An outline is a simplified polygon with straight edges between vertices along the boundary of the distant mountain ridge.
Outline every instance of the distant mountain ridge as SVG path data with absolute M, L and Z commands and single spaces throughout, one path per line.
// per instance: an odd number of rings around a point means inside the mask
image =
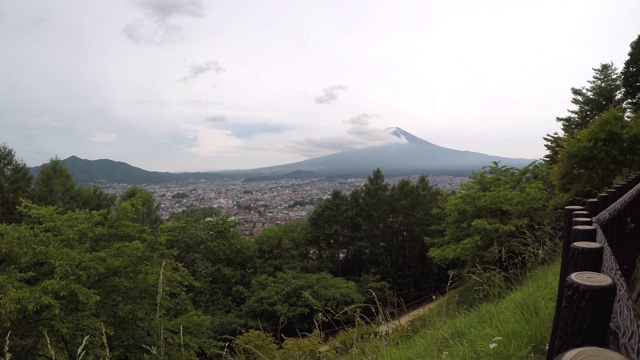
M 436 145 L 420 138 L 398 127 L 392 127 L 384 130 L 387 135 L 397 138 L 400 142 L 360 149 L 349 150 L 293 163 L 247 170 L 208 172 L 178 173 L 147 171 L 122 162 L 107 159 L 95 160 L 87 160 L 72 156 L 63 161 L 79 184 L 95 184 L 120 183 L 132 185 L 169 183 L 176 182 L 226 179 L 233 178 L 247 178 L 251 180 L 261 180 L 291 178 L 337 177 L 367 177 L 378 167 L 387 176 L 438 175 L 469 176 L 474 171 L 478 171 L 496 161 L 507 166 L 522 168 L 535 160 L 531 159 L 508 158 L 467 151 L 454 150 Z M 38 173 L 40 166 L 30 169 L 34 175 Z
M 152 184 L 158 184 L 174 182 L 181 182 L 195 180 L 214 180 L 229 177 L 219 173 L 208 172 L 178 173 L 148 171 L 128 164 L 123 162 L 106 159 L 92 160 L 82 159 L 76 156 L 72 156 L 61 161 L 70 171 L 78 184 L 83 185 L 118 183 L 133 185 Z M 40 171 L 41 166 L 29 168 L 34 176 Z

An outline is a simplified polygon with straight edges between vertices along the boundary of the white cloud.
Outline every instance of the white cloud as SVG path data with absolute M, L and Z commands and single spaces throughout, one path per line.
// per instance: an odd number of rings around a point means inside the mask
M 226 120 L 226 116 L 222 115 L 213 115 L 205 118 L 205 120 L 209 122 L 216 123 L 225 122 Z
M 181 26 L 170 23 L 164 20 L 153 21 L 142 19 L 135 19 L 133 22 L 126 24 L 123 30 L 126 37 L 136 44 L 161 45 L 173 44 L 182 41 L 184 37 Z
M 384 129 L 371 125 L 371 119 L 377 117 L 377 115 L 364 113 L 343 121 L 343 123 L 348 125 L 345 135 L 341 133 L 334 136 L 316 137 L 307 137 L 301 140 L 292 140 L 287 145 L 288 149 L 293 152 L 303 154 L 309 157 L 313 157 L 325 155 L 341 151 L 389 144 L 400 143 L 401 140 L 383 131 Z
M 162 18 L 164 19 L 180 15 L 197 18 L 204 16 L 204 4 L 203 0 L 138 0 L 137 2 L 140 7 L 156 18 Z
M 243 144 L 242 140 L 233 137 L 229 131 L 212 128 L 204 124 L 185 127 L 183 131 L 184 135 L 183 144 L 179 147 L 183 150 L 196 155 L 208 157 L 212 157 L 221 155 L 240 150 Z
M 118 135 L 113 133 L 93 133 L 88 139 L 89 141 L 94 142 L 110 142 L 115 141 L 118 137 Z
M 183 28 L 182 25 L 176 23 L 176 18 L 184 17 L 191 18 L 200 18 L 204 16 L 204 4 L 202 0 L 138 0 L 137 5 L 143 12 L 145 16 L 142 18 L 137 18 L 125 25 L 123 32 L 128 39 L 137 44 L 160 45 L 172 44 L 184 40 Z
M 207 72 L 220 73 L 225 71 L 225 69 L 221 67 L 217 61 L 208 61 L 201 64 L 195 64 L 191 66 L 190 71 L 190 75 L 180 80 L 183 81 L 192 80 L 203 74 Z
M 334 85 L 323 89 L 323 95 L 317 96 L 315 98 L 315 102 L 319 104 L 327 104 L 332 102 L 338 99 L 338 91 L 346 91 L 347 87 L 343 85 Z

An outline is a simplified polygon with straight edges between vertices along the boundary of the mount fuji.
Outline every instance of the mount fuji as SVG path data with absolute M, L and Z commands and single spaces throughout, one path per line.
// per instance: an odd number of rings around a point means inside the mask
M 476 152 L 455 150 L 436 145 L 418 137 L 398 127 L 391 127 L 384 130 L 385 133 L 396 138 L 388 144 L 358 149 L 348 150 L 328 155 L 288 164 L 249 170 L 245 172 L 257 176 L 282 177 L 334 176 L 339 177 L 360 177 L 370 175 L 377 167 L 387 176 L 430 175 L 443 175 L 466 176 L 470 175 L 472 171 L 478 171 L 496 161 L 503 165 L 520 168 L 532 163 L 534 159 L 511 158 L 489 155 Z

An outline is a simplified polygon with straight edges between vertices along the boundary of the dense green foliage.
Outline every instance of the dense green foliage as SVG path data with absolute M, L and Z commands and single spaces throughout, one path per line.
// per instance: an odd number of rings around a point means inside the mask
M 6 144 L 0 144 L 0 223 L 11 223 L 19 221 L 19 217 L 17 209 L 20 199 L 30 195 L 32 184 L 32 177 L 25 163 L 17 158 L 13 149 L 9 148 Z
M 623 94 L 627 107 L 632 114 L 640 114 L 640 35 L 631 43 L 627 59 L 621 72 L 621 81 L 623 89 Z
M 640 164 L 640 116 L 637 115 L 630 119 L 626 119 L 624 113 L 619 109 L 612 108 L 598 116 L 584 129 L 579 131 L 572 137 L 565 139 L 564 144 L 565 149 L 560 153 L 558 164 L 553 168 L 553 179 L 561 199 L 566 201 L 572 197 L 585 198 L 594 197 L 597 193 L 613 183 L 616 178 L 627 175 Z
M 183 317 L 197 317 L 184 292 L 185 286 L 193 281 L 190 276 L 180 265 L 173 261 L 171 252 L 164 248 L 162 237 L 154 236 L 143 226 L 131 222 L 118 211 L 108 214 L 104 211 L 96 212 L 63 212 L 53 207 L 41 207 L 25 202 L 21 209 L 26 219 L 22 224 L 0 225 L 0 292 L 2 296 L 0 315 L 2 330 L 12 332 L 12 353 L 19 358 L 37 358 L 48 353 L 44 333 L 48 334 L 56 353 L 66 354 L 71 359 L 85 336 L 89 335 L 90 353 L 97 357 L 101 352 L 101 334 L 103 325 L 113 355 L 117 358 L 140 352 L 141 345 L 157 346 L 159 326 L 164 326 L 166 334 L 176 333 Z M 161 304 L 155 304 L 161 267 L 163 271 L 163 294 Z M 175 337 L 168 336 L 166 341 L 175 341 Z
M 607 110 L 611 107 L 619 107 L 622 103 L 622 87 L 618 70 L 612 63 L 602 63 L 598 68 L 594 68 L 594 74 L 592 79 L 588 81 L 589 87 L 571 88 L 571 92 L 573 96 L 571 101 L 575 108 L 568 110 L 570 115 L 563 117 L 559 117 L 555 120 L 561 123 L 564 134 L 568 136 L 572 136 L 578 131 L 587 127 L 590 122 L 596 117 Z
M 554 204 L 557 208 L 568 203 L 579 203 L 605 189 L 620 177 L 637 169 L 640 159 L 638 145 L 638 99 L 640 95 L 640 43 L 639 38 L 632 42 L 628 57 L 621 72 L 611 63 L 605 63 L 594 69 L 594 74 L 587 87 L 571 88 L 573 109 L 568 110 L 569 116 L 555 118 L 562 124 L 563 134 L 555 133 L 544 138 L 548 152 L 544 159 L 552 167 L 553 177 L 556 193 Z
M 348 195 L 336 191 L 309 216 L 311 251 L 325 270 L 336 276 L 351 278 L 355 281 L 374 280 L 385 282 L 400 298 L 411 300 L 427 295 L 442 287 L 446 277 L 427 256 L 427 248 L 424 238 L 433 235 L 432 230 L 439 220 L 434 211 L 440 204 L 444 194 L 431 186 L 423 176 L 415 184 L 405 179 L 392 186 L 386 183 L 380 170 L 376 170 L 364 186 Z
M 11 330 L 11 354 L 18 358 L 47 357 L 54 353 L 63 358 L 73 358 L 80 346 L 89 358 L 107 355 L 112 359 L 141 358 L 144 354 L 172 358 L 184 353 L 186 358 L 215 358 L 224 353 L 229 337 L 238 336 L 252 329 L 261 329 L 280 342 L 318 328 L 328 329 L 354 322 L 356 315 L 363 312 L 371 314 L 363 304 L 375 304 L 374 295 L 396 300 L 408 300 L 427 295 L 435 289 L 439 273 L 428 259 L 424 240 L 438 220 L 434 212 L 443 196 L 423 178 L 414 184 L 405 179 L 390 187 L 379 170 L 374 173 L 364 188 L 349 195 L 336 193 L 321 204 L 312 216 L 313 222 L 301 220 L 266 230 L 252 239 L 241 237 L 236 222 L 214 209 L 191 209 L 163 221 L 151 192 L 134 186 L 116 198 L 105 193 L 98 187 L 78 187 L 67 168 L 57 158 L 42 166 L 34 185 L 25 181 L 26 190 L 12 194 L 14 221 L 0 224 L 0 335 L 6 337 Z M 342 248 L 330 236 L 336 215 L 351 231 Z M 6 148 L 6 157 L 16 173 L 23 167 L 10 149 Z M 336 205 L 335 198 L 343 196 L 347 201 Z M 286 345 L 293 354 L 301 349 L 291 349 L 293 341 Z M 242 351 L 239 342 L 233 351 Z
M 343 313 L 339 319 L 334 315 L 353 305 L 362 303 L 363 299 L 354 283 L 341 278 L 337 278 L 325 273 L 309 274 L 289 270 L 278 273 L 274 276 L 261 275 L 253 279 L 247 301 L 243 306 L 250 318 L 258 320 L 264 330 L 270 333 L 290 337 L 298 336 L 300 332 L 310 333 L 317 326 L 331 326 L 330 321 L 353 323 L 353 318 L 348 316 L 349 312 Z
M 268 228 L 253 238 L 256 246 L 257 255 L 260 261 L 256 268 L 256 273 L 261 274 L 274 274 L 288 270 L 298 271 L 304 273 L 316 273 L 321 271 L 318 261 L 315 260 L 311 254 L 311 247 L 308 243 L 311 230 L 307 221 L 301 220 L 297 220 L 280 226 Z
M 611 63 L 603 63 L 598 68 L 594 68 L 594 74 L 587 87 L 575 88 L 571 88 L 571 92 L 573 96 L 571 103 L 576 107 L 568 110 L 569 115 L 564 117 L 557 117 L 556 119 L 562 126 L 563 136 L 556 133 L 548 135 L 543 139 L 546 141 L 545 147 L 549 152 L 545 157 L 546 163 L 553 165 L 557 163 L 559 154 L 564 147 L 564 139 L 573 137 L 577 131 L 585 129 L 595 117 L 606 111 L 611 107 L 619 107 L 623 104 L 622 91 L 622 86 L 617 68 Z
M 33 195 L 33 200 L 35 204 L 46 206 L 53 206 L 67 211 L 75 209 L 75 201 L 74 197 L 77 186 L 70 172 L 60 159 L 55 158 L 42 166 L 40 171 L 36 179 Z
M 505 271 L 516 270 L 528 266 L 527 252 L 532 248 L 548 245 L 540 242 L 542 236 L 527 237 L 526 234 L 553 222 L 552 212 L 548 204 L 551 197 L 546 165 L 537 163 L 521 169 L 509 168 L 495 163 L 482 171 L 471 176 L 472 181 L 462 185 L 458 192 L 449 197 L 444 209 L 445 220 L 442 226 L 444 236 L 427 239 L 431 247 L 430 255 L 436 260 L 444 264 L 450 269 L 467 270 L 477 266 L 494 266 Z
M 243 238 L 237 230 L 237 224 L 226 217 L 221 217 L 210 220 L 183 217 L 172 218 L 162 229 L 167 235 L 167 247 L 176 251 L 174 259 L 187 269 L 195 280 L 189 291 L 193 305 L 210 317 L 210 324 L 207 331 L 212 338 L 222 341 L 222 336 L 239 334 L 245 328 L 249 320 L 244 318 L 239 308 L 244 302 L 251 282 L 252 272 L 255 267 L 255 247 L 252 241 Z

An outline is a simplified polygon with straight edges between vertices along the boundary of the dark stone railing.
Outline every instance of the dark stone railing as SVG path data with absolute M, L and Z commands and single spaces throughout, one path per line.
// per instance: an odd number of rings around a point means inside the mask
M 603 351 L 592 347 L 605 348 L 615 358 L 640 359 L 640 319 L 635 305 L 640 295 L 640 285 L 633 283 L 639 280 L 635 278 L 640 253 L 640 173 L 636 173 L 627 180 L 598 195 L 596 199 L 589 199 L 584 206 L 569 206 L 564 208 L 564 215 L 562 260 L 554 320 L 547 356 L 548 360 L 565 358 L 569 350 L 586 347 L 580 351 Z

